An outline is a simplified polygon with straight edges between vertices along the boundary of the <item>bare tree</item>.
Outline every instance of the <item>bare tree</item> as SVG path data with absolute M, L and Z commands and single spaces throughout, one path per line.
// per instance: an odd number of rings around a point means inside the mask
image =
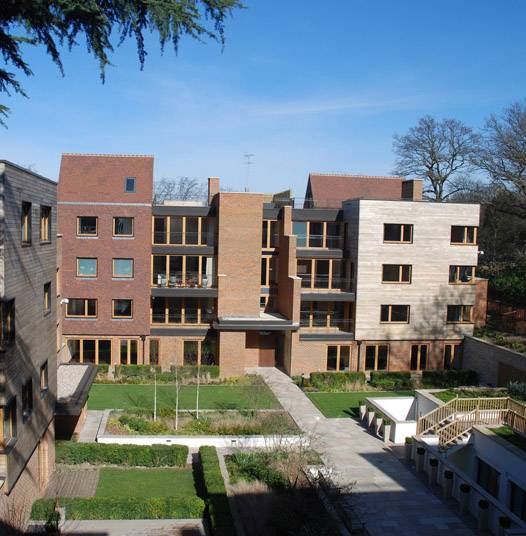
M 476 152 L 478 144 L 478 135 L 474 133 L 472 129 L 456 119 L 445 119 L 438 121 L 430 116 L 424 116 L 419 121 L 417 126 L 410 128 L 406 135 L 394 135 L 393 149 L 397 156 L 395 167 L 395 173 L 411 178 L 425 179 L 424 196 L 429 199 L 440 202 L 467 188 L 469 184 L 469 172 L 473 169 L 472 160 Z
M 154 183 L 154 196 L 153 200 L 154 204 L 160 204 L 167 200 L 204 200 L 206 197 L 206 189 L 203 183 L 197 179 L 184 176 L 177 178 L 164 178 Z
M 502 190 L 506 195 L 506 203 L 502 203 L 496 208 L 501 211 L 526 220 L 526 100 L 514 103 L 503 111 L 500 116 L 492 115 L 487 120 L 483 134 L 481 148 L 475 159 L 477 166 L 488 174 L 495 190 Z

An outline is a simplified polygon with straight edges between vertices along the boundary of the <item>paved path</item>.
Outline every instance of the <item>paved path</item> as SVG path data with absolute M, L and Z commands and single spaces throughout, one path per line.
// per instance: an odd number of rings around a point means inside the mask
M 83 426 L 79 434 L 78 441 L 81 442 L 95 442 L 97 435 L 102 419 L 104 415 L 104 411 L 100 410 L 88 410 L 86 418 Z
M 256 368 L 248 372 L 261 374 L 282 405 L 291 415 L 300 428 L 311 437 L 312 445 L 321 455 L 327 465 L 336 471 L 335 479 L 341 484 L 357 483 L 351 495 L 354 510 L 365 524 L 371 536 L 383 536 L 387 534 L 439 536 L 472 536 L 476 534 L 457 514 L 454 509 L 444 502 L 430 490 L 384 446 L 382 442 L 368 433 L 353 419 L 327 419 L 285 374 L 274 368 Z
M 93 536 L 206 536 L 201 520 L 106 520 L 66 521 L 60 533 L 64 536 L 72 535 Z
M 71 469 L 57 466 L 46 489 L 45 498 L 68 497 L 91 497 L 95 495 L 99 479 L 99 469 L 91 468 L 86 469 L 78 468 Z

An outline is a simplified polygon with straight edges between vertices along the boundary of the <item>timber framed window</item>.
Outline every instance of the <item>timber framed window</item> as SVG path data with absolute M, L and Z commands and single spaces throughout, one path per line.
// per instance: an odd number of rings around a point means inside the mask
M 66 311 L 66 317 L 73 318 L 77 317 L 82 318 L 93 318 L 97 317 L 97 299 L 79 298 L 70 298 L 67 304 Z
M 119 339 L 119 348 L 120 364 L 125 365 L 137 365 L 138 361 L 138 339 Z
M 382 264 L 382 283 L 399 283 L 410 284 L 412 279 L 412 265 L 394 264 Z
M 151 302 L 151 324 L 208 324 L 214 319 L 214 300 L 209 298 L 175 297 L 152 297 Z
M 426 370 L 428 364 L 429 348 L 429 344 L 411 344 L 410 365 L 410 369 L 416 371 Z
M 301 284 L 302 288 L 338 290 L 348 289 L 350 285 L 350 264 L 347 260 L 337 259 L 297 259 L 297 274 L 302 280 Z
M 113 217 L 113 237 L 122 237 L 129 238 L 134 237 L 134 217 Z
M 278 257 L 275 255 L 266 255 L 261 257 L 261 286 L 268 286 L 277 284 L 278 278 Z
M 6 405 L 0 408 L 0 425 L 1 429 L 0 440 L 1 446 L 4 447 L 16 440 L 17 432 L 16 403 L 16 397 L 12 397 Z
M 123 278 L 130 279 L 134 277 L 134 260 L 130 258 L 114 258 L 112 262 L 112 278 Z
M 24 202 L 23 200 L 21 207 L 21 239 L 22 245 L 30 245 L 32 241 L 32 204 L 29 202 Z
M 112 319 L 129 319 L 133 318 L 133 299 L 112 299 Z
M 381 305 L 380 322 L 383 323 L 409 323 L 410 319 L 410 305 Z
M 112 341 L 109 339 L 67 339 L 67 345 L 71 362 L 81 363 L 108 364 L 112 364 Z
M 456 245 L 477 245 L 478 233 L 478 227 L 474 226 L 451 226 L 451 244 Z
M 98 263 L 97 258 L 76 258 L 76 277 L 92 278 L 96 278 L 98 274 Z
M 0 303 L 0 322 L 1 326 L 0 333 L 0 349 L 4 350 L 15 341 L 15 299 Z
M 98 236 L 98 217 L 94 216 L 77 216 L 77 236 L 88 237 L 94 237 Z
M 51 241 L 50 235 L 51 221 L 51 207 L 41 205 L 40 210 L 40 243 L 47 243 Z
M 377 344 L 375 345 L 366 345 L 365 354 L 365 370 L 370 370 L 374 371 L 381 370 L 388 370 L 389 346 L 385 344 Z
M 473 284 L 475 281 L 475 266 L 451 265 L 449 267 L 449 284 Z
M 47 392 L 49 387 L 48 380 L 48 361 L 46 361 L 40 368 L 40 373 L 39 377 L 40 381 L 40 392 L 42 398 Z
M 163 217 L 153 216 L 152 243 L 162 245 L 207 245 L 212 243 L 213 234 L 209 229 L 209 222 L 207 217 L 187 216 L 169 216 Z
M 211 288 L 215 286 L 215 259 L 211 256 L 189 255 L 152 255 L 152 286 L 165 287 L 175 287 L 192 288 L 196 287 Z
M 444 346 L 444 370 L 456 369 L 460 369 L 461 365 L 462 351 L 462 347 L 461 343 L 446 343 Z
M 413 224 L 384 223 L 384 230 L 383 241 L 386 243 L 404 243 L 408 244 L 413 242 Z
M 149 338 L 149 364 L 155 366 L 159 365 L 160 347 L 160 339 L 154 338 Z
M 26 381 L 22 387 L 21 396 L 22 394 L 22 413 L 24 421 L 28 419 L 31 415 L 33 411 L 33 382 L 31 378 Z
M 353 316 L 353 304 L 348 302 L 315 302 L 302 300 L 300 307 L 300 326 L 306 328 L 337 328 L 344 331 L 349 331 L 351 327 L 351 320 Z
M 473 305 L 447 305 L 447 323 L 473 323 Z
M 328 345 L 327 348 L 327 354 L 326 371 L 349 371 L 350 367 L 351 347 L 347 345 Z
M 344 233 L 345 225 L 340 222 L 327 222 L 293 221 L 293 233 L 297 238 L 297 248 L 321 248 L 342 249 L 344 246 Z
M 279 222 L 275 220 L 263 220 L 262 225 L 262 249 L 274 249 L 278 247 L 279 235 L 279 231 L 278 226 Z
M 43 311 L 44 315 L 46 315 L 50 313 L 51 309 L 51 282 L 48 282 L 44 284 L 43 289 Z
M 183 364 L 186 365 L 194 366 L 199 363 L 202 365 L 218 365 L 217 352 L 217 339 L 212 336 L 208 336 L 203 340 L 184 340 L 183 345 Z

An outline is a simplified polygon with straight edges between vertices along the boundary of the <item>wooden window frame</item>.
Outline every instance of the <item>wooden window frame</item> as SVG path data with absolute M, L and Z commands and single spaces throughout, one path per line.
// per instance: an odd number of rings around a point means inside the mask
M 112 276 L 113 278 L 124 279 L 133 279 L 134 277 L 134 259 L 132 258 L 124 258 L 120 257 L 118 258 L 113 258 L 112 261 Z M 131 275 L 127 276 L 128 275 L 122 275 L 116 274 L 115 269 L 115 261 L 119 261 L 120 260 L 124 260 L 131 261 L 131 266 L 132 268 Z
M 265 283 L 261 282 L 261 286 L 266 287 L 276 286 L 278 283 L 277 278 L 279 273 L 278 268 L 278 264 L 275 265 L 276 275 L 275 277 L 276 281 L 271 283 L 270 278 L 270 271 L 271 261 L 273 258 L 275 259 L 279 258 L 275 255 L 270 254 L 266 254 L 261 257 L 262 261 L 262 265 L 265 264 Z
M 411 308 L 409 304 L 382 304 L 380 311 L 380 324 L 410 324 L 410 310 Z M 394 306 L 405 307 L 407 308 L 407 320 L 401 321 L 397 321 L 391 320 L 392 316 L 392 309 Z M 388 307 L 388 320 L 382 320 L 382 307 Z
M 51 238 L 50 234 L 51 232 L 51 216 L 52 210 L 50 206 L 40 205 L 40 243 L 42 244 L 51 243 Z
M 155 366 L 159 366 L 160 364 L 161 358 L 160 360 L 161 352 L 161 338 L 159 337 L 153 337 L 155 338 L 150 338 L 148 344 L 148 360 L 149 364 Z M 157 363 L 153 364 L 151 359 L 152 353 L 152 343 L 155 343 L 157 346 Z M 144 358 L 143 356 L 143 360 L 144 362 Z
M 209 287 L 203 287 L 203 279 L 206 275 L 203 271 L 203 259 L 212 259 L 213 263 L 214 256 L 210 255 L 202 255 L 186 254 L 180 255 L 158 254 L 152 254 L 151 259 L 151 288 L 158 288 L 160 285 L 153 283 L 154 271 L 154 257 L 165 257 L 165 271 L 167 279 L 166 288 L 169 288 L 170 258 L 173 257 L 182 257 L 181 268 L 181 277 L 182 281 L 186 281 L 187 265 L 187 257 L 198 257 L 198 269 L 197 288 L 211 288 Z M 213 265 L 212 282 L 212 289 L 215 282 L 215 271 Z M 193 288 L 185 285 L 175 288 Z
M 119 354 L 118 358 L 119 358 L 118 362 L 122 365 L 121 352 L 121 345 L 122 341 L 126 341 L 127 353 L 127 359 L 125 365 L 132 365 L 131 361 L 132 347 L 132 343 L 135 342 L 136 346 L 137 361 L 137 365 L 141 364 L 139 357 L 140 352 L 139 351 L 139 339 L 133 338 L 119 338 L 118 341 Z M 144 362 L 144 355 L 142 360 Z
M 309 304 L 309 322 L 308 326 L 299 326 L 303 329 L 323 330 L 328 328 L 333 330 L 339 326 L 332 325 L 332 321 L 334 312 L 334 304 L 337 302 L 325 302 L 328 303 L 326 318 L 326 326 L 315 326 L 313 321 L 315 308 L 314 304 L 319 302 L 312 301 L 303 302 Z M 344 307 L 344 311 L 343 320 L 348 323 L 348 327 L 351 324 L 353 315 L 351 314 L 352 308 L 352 303 L 348 302 L 343 302 Z
M 270 219 L 264 219 L 262 229 L 262 249 L 267 250 L 274 251 L 279 248 L 279 244 L 275 246 L 271 246 L 272 240 L 272 231 L 271 233 L 273 227 L 278 224 L 278 220 Z M 266 222 L 266 232 L 263 240 L 263 236 L 264 226 Z M 277 242 L 279 243 L 279 232 L 278 234 L 278 238 Z
M 51 311 L 51 282 L 48 282 L 44 284 L 43 289 L 43 311 L 44 315 L 48 315 Z
M 206 246 L 208 245 L 206 237 L 203 237 L 203 220 L 207 218 L 206 216 L 173 216 L 181 219 L 182 224 L 181 235 L 182 239 L 180 243 L 171 241 L 171 216 L 152 216 L 152 245 L 174 245 L 181 246 L 186 245 L 198 247 L 199 246 Z M 186 229 L 186 218 L 197 218 L 198 222 L 198 243 L 187 244 Z M 165 223 L 166 242 L 155 242 L 155 219 L 163 219 Z
M 17 399 L 15 395 L 7 401 L 5 405 L 0 407 L 0 447 L 4 448 L 15 443 L 17 438 Z
M 474 246 L 478 245 L 478 226 L 468 225 L 452 225 L 450 232 L 450 245 L 457 245 Z M 453 242 L 451 235 L 454 227 L 458 227 L 463 228 L 463 242 Z M 468 231 L 471 227 L 474 229 L 474 242 L 467 242 Z
M 116 320 L 127 319 L 133 319 L 133 311 L 134 307 L 133 303 L 133 299 L 129 298 L 115 298 L 117 299 L 112 299 L 112 319 L 118 319 Z M 129 316 L 125 316 L 115 315 L 115 306 L 117 301 L 129 301 L 130 303 L 131 313 Z
M 462 342 L 445 342 L 443 350 L 443 366 L 444 370 L 457 370 L 459 367 L 457 362 L 457 358 L 455 355 L 457 347 L 462 351 Z M 451 354 L 449 366 L 446 368 L 446 352 L 449 347 Z M 460 360 L 462 356 L 461 355 L 457 357 Z
M 338 235 L 342 242 L 341 247 L 337 248 L 330 248 L 333 249 L 344 249 L 345 227 L 343 223 L 339 221 L 303 221 L 295 220 L 299 223 L 306 223 L 305 246 L 299 246 L 300 248 L 321 249 L 329 249 L 327 243 L 327 223 L 333 223 L 339 225 L 340 234 Z M 321 236 L 322 242 L 322 246 L 315 245 L 311 245 L 311 223 L 316 224 L 322 224 L 322 234 L 317 236 Z
M 134 222 L 135 218 L 132 216 L 114 216 L 112 220 L 112 236 L 115 238 L 132 238 L 136 235 L 134 235 L 135 227 Z M 116 223 L 117 219 L 130 219 L 131 221 L 131 234 L 117 234 L 116 229 Z
M 351 370 L 352 354 L 352 346 L 347 344 L 330 344 L 326 346 L 326 372 L 347 372 Z M 330 347 L 336 347 L 337 351 L 336 356 L 336 369 L 333 371 L 329 371 L 328 366 L 328 355 Z M 344 347 L 349 349 L 349 358 L 348 369 L 341 369 L 341 351 Z
M 98 312 L 98 302 L 96 298 L 69 298 L 69 302 L 66 306 L 66 311 L 65 318 L 97 318 Z M 84 315 L 72 315 L 68 314 L 68 304 L 73 300 L 84 300 Z M 88 307 L 88 301 L 91 300 L 95 302 L 95 315 L 87 315 Z
M 412 371 L 418 371 L 429 370 L 430 343 L 423 343 L 415 343 L 410 345 L 409 368 Z M 417 360 L 417 368 L 411 368 L 412 350 L 414 346 L 418 347 Z M 422 368 L 421 365 L 421 353 L 422 347 L 426 347 L 427 351 L 426 358 L 426 367 Z
M 301 284 L 302 289 L 338 290 L 342 291 L 342 290 L 350 288 L 351 284 L 350 279 L 350 262 L 346 259 L 339 259 L 327 258 L 329 259 L 319 258 L 306 259 L 301 257 L 296 259 L 296 270 L 298 261 L 311 261 L 310 282 L 310 286 L 304 286 Z M 318 278 L 316 261 L 328 261 L 329 265 L 328 275 L 327 273 L 328 281 L 328 287 L 320 287 L 315 285 L 316 281 Z M 333 287 L 333 261 L 339 261 L 343 263 L 344 269 L 344 274 L 345 285 L 341 285 L 345 288 Z
M 412 264 L 382 264 L 382 284 L 412 284 Z M 398 266 L 399 274 L 397 281 L 389 281 L 384 279 L 384 268 L 387 266 Z M 409 279 L 406 281 L 403 280 L 403 271 L 404 267 L 409 267 Z
M 76 236 L 83 237 L 89 237 L 93 238 L 98 237 L 98 216 L 91 216 L 87 215 L 89 216 L 77 216 L 77 231 Z M 95 218 L 95 233 L 81 233 L 80 230 L 81 226 L 80 225 L 80 220 L 83 218 Z
M 21 244 L 27 246 L 32 244 L 32 203 L 27 201 L 22 201 L 21 208 Z
M 177 297 L 181 303 L 181 322 L 169 322 L 169 299 L 173 297 L 164 296 L 157 299 L 164 299 L 164 322 L 153 322 L 153 308 L 150 304 L 150 323 L 153 325 L 172 325 L 201 326 L 205 326 L 209 325 L 209 322 L 203 322 L 202 315 L 202 304 L 211 298 L 185 297 Z M 197 322 L 186 323 L 186 299 L 191 300 L 197 300 Z
M 104 337 L 100 338 L 90 337 L 84 337 L 80 338 L 76 337 L 66 337 L 66 347 L 69 341 L 79 341 L 79 363 L 84 363 L 84 341 L 95 341 L 95 364 L 98 365 L 99 363 L 99 341 L 110 341 L 110 365 L 114 363 L 113 356 L 113 346 L 111 338 Z
M 382 371 L 384 370 L 389 371 L 390 359 L 390 344 L 366 344 L 365 347 L 363 361 L 364 370 L 373 371 Z M 387 361 L 385 369 L 378 369 L 378 365 L 379 349 L 384 346 L 387 348 Z M 374 369 L 366 369 L 367 357 L 367 347 L 374 347 L 375 349 L 374 365 Z
M 40 393 L 42 398 L 48 391 L 49 389 L 49 374 L 48 361 L 46 360 L 41 366 L 39 375 Z
M 77 257 L 76 260 L 76 277 L 85 278 L 89 278 L 93 279 L 98 277 L 98 258 L 90 257 Z M 79 271 L 79 261 L 81 261 L 82 260 L 95 260 L 95 262 L 96 270 L 94 275 L 90 275 L 82 274 Z
M 449 265 L 449 274 L 448 278 L 449 284 L 458 285 L 472 285 L 476 283 L 475 278 L 476 266 L 470 265 Z M 466 282 L 460 281 L 460 272 L 462 268 L 471 268 L 471 279 Z M 455 268 L 455 277 L 452 282 L 450 278 L 452 268 Z
M 394 223 L 383 223 L 383 243 L 392 244 L 412 244 L 414 239 L 414 224 Z M 395 225 L 400 226 L 400 240 L 385 240 L 386 225 Z M 411 236 L 410 240 L 404 240 L 405 228 L 409 226 Z
M 473 305 L 455 304 L 448 304 L 446 314 L 446 323 L 451 324 L 473 324 L 474 322 L 473 317 L 474 307 Z M 457 320 L 448 320 L 448 311 L 449 307 L 461 307 L 461 320 L 455 321 Z M 469 320 L 462 320 L 465 316 L 464 314 L 465 308 L 469 308 Z

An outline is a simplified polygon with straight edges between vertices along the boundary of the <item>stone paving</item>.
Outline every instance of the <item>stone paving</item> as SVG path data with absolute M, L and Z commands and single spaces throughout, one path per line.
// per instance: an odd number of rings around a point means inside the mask
M 322 456 L 326 464 L 335 470 L 334 479 L 343 486 L 356 482 L 350 500 L 354 511 L 364 523 L 371 536 L 383 536 L 387 534 L 436 536 L 448 534 L 448 536 L 472 536 L 478 533 L 454 509 L 431 491 L 376 438 L 371 435 L 353 419 L 327 419 L 285 374 L 274 368 L 254 368 L 246 372 L 261 374 L 284 408 L 303 431 L 311 437 L 312 445 Z
M 202 521 L 190 519 L 192 520 L 116 520 L 66 521 L 61 532 L 64 536 L 72 535 L 93 536 L 205 536 L 205 532 Z

